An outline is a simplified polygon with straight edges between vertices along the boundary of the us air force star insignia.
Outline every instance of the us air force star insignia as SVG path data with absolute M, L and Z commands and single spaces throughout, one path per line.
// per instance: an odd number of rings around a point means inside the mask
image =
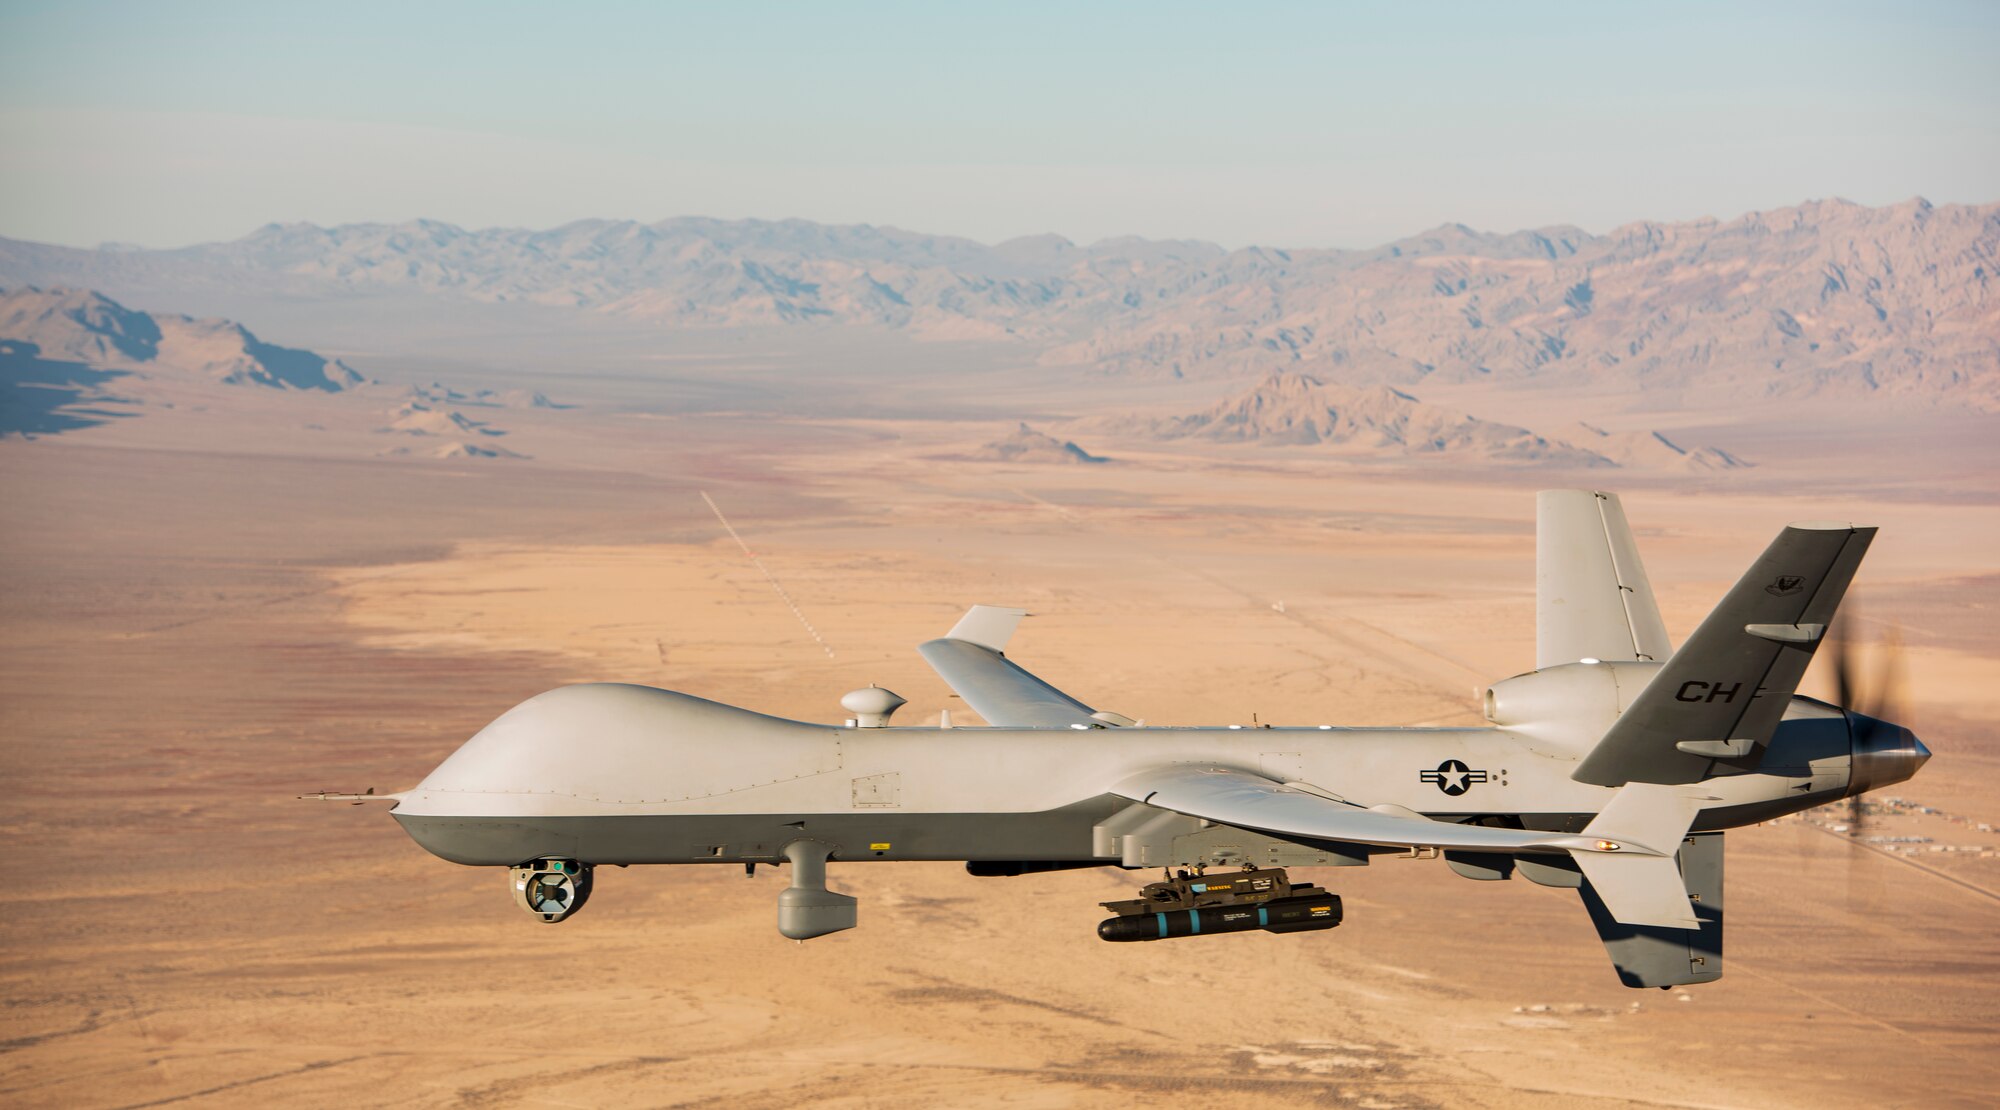
M 1490 778 L 1488 771 L 1469 769 L 1465 763 L 1456 759 L 1447 759 L 1434 770 L 1420 771 L 1420 780 L 1436 784 L 1443 793 L 1450 796 L 1464 795 L 1471 784 L 1488 782 Z

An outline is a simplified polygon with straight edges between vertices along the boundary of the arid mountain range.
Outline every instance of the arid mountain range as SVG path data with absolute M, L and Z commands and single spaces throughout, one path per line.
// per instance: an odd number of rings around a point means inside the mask
M 307 397 L 364 393 L 362 403 L 388 401 L 394 405 L 373 430 L 377 435 L 420 439 L 420 448 L 401 444 L 376 452 L 399 455 L 421 453 L 443 458 L 524 458 L 490 441 L 508 432 L 458 409 L 554 408 L 544 394 L 527 390 L 461 392 L 439 383 L 399 387 L 371 381 L 341 361 L 311 351 L 268 344 L 238 322 L 134 310 L 93 290 L 28 287 L 0 291 L 0 434 L 51 435 L 117 420 L 164 413 L 186 403 L 211 410 L 232 393 L 274 391 Z M 250 419 L 268 422 L 268 412 Z
M 463 229 L 430 220 L 394 225 L 270 225 L 240 240 L 169 250 L 82 250 L 0 239 L 0 284 L 75 284 L 129 297 L 136 289 L 239 289 L 295 297 L 357 295 L 532 302 L 679 328 L 864 327 L 900 331 L 919 339 L 1007 342 L 1045 365 L 1136 377 L 1255 378 L 1292 369 L 1346 385 L 1492 381 L 1616 394 L 1625 408 L 1726 408 L 1765 399 L 1823 396 L 2000 409 L 2000 204 L 1935 206 L 1919 199 L 1875 209 L 1833 199 L 1721 221 L 1631 224 L 1597 236 L 1569 226 L 1493 235 L 1452 224 L 1372 250 L 1227 249 L 1201 242 L 1120 239 L 1081 246 L 1051 235 L 990 245 L 887 228 L 681 218 L 653 224 L 587 220 L 549 230 Z
M 1302 373 L 1281 371 L 1200 411 L 1178 415 L 1085 418 L 1075 428 L 1158 441 L 1190 440 L 1283 447 L 1310 447 L 1356 455 L 1448 459 L 1454 463 L 1533 464 L 1577 468 L 1620 467 L 1653 470 L 1724 470 L 1750 465 L 1743 460 L 1712 447 L 1685 448 L 1657 432 L 1614 433 L 1579 424 L 1563 438 L 1476 417 L 1425 401 L 1388 385 L 1350 386 L 1327 382 Z
M 48 433 L 172 407 L 149 395 L 144 384 L 174 382 L 339 394 L 370 383 L 350 367 L 313 352 L 270 345 L 234 321 L 158 314 L 131 309 L 93 290 L 23 288 L 0 292 L 0 366 L 6 411 L 0 432 Z M 1068 422 L 1073 430 L 1104 433 L 1131 441 L 1165 444 L 1181 441 L 1321 449 L 1347 455 L 1488 464 L 1688 470 L 1730 469 L 1748 464 L 1713 447 L 1686 450 L 1658 432 L 1609 432 L 1583 424 L 1566 439 L 1432 405 L 1390 385 L 1351 386 L 1288 370 L 1272 373 L 1253 386 L 1196 412 L 1174 415 L 1089 416 Z M 464 392 L 436 382 L 424 386 L 374 387 L 397 402 L 373 430 L 377 435 L 419 439 L 423 446 L 398 445 L 378 453 L 459 458 L 520 458 L 522 454 L 491 442 L 508 431 L 461 409 L 554 408 L 543 393 L 526 390 Z M 972 458 L 1011 463 L 1100 463 L 1108 460 L 1021 421 L 1011 433 L 981 446 Z
M 343 363 L 308 351 L 267 344 L 237 322 L 132 310 L 92 290 L 41 288 L 0 289 L 0 339 L 9 342 L 13 359 L 32 356 L 46 361 L 75 363 L 99 370 L 153 370 L 197 376 L 225 384 L 336 392 L 361 384 L 364 377 Z

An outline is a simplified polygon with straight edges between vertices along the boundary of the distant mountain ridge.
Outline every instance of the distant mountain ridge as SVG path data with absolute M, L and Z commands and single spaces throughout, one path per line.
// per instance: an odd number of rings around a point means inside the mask
M 335 392 L 361 384 L 364 377 L 343 363 L 308 351 L 267 344 L 234 321 L 135 311 L 93 290 L 31 287 L 0 290 L 0 337 L 19 351 L 32 346 L 34 356 L 44 360 L 75 362 L 94 368 L 166 370 L 196 375 L 227 384 Z
M 0 239 L 0 282 L 61 282 L 113 289 L 195 284 L 313 296 L 368 293 L 554 305 L 690 328 L 865 326 L 903 331 L 916 338 L 1025 343 L 1042 363 L 1117 375 L 1250 378 L 1288 368 L 1351 384 L 1406 385 L 1427 380 L 1553 383 L 1688 408 L 1827 394 L 1946 401 L 2000 412 L 2000 204 L 1933 206 L 1921 198 L 1877 209 L 1831 199 L 1724 220 L 1631 224 L 1597 236 L 1570 226 L 1497 234 L 1450 224 L 1371 250 L 1226 249 L 1205 242 L 1116 239 L 1082 246 L 1052 235 L 988 244 L 891 228 L 750 220 L 580 221 L 549 230 L 463 229 L 435 221 L 341 226 L 269 225 L 240 240 L 169 250 L 80 250 Z
M 236 321 L 140 311 L 130 308 L 92 289 L 26 287 L 0 290 L 0 435 L 51 436 L 113 421 L 168 412 L 177 406 L 160 395 L 161 386 L 177 391 L 184 402 L 188 385 L 229 387 L 198 395 L 193 411 L 206 411 L 259 389 L 283 391 L 336 412 L 357 390 L 364 399 L 386 391 L 342 362 L 310 351 L 267 344 Z M 499 409 L 561 408 L 541 393 L 525 390 L 461 392 L 436 381 L 427 386 L 403 387 L 376 435 L 424 438 L 427 447 L 394 446 L 377 453 L 391 455 L 425 454 L 442 459 L 527 458 L 519 452 L 480 441 L 510 434 L 486 420 L 470 418 L 453 406 Z M 337 402 L 321 396 L 348 393 Z
M 1078 421 L 1076 426 L 1157 441 L 1194 440 L 1271 447 L 1320 448 L 1374 456 L 1430 457 L 1460 463 L 1557 466 L 1575 468 L 1624 467 L 1637 469 L 1722 470 L 1748 466 L 1744 460 L 1707 446 L 1688 450 L 1655 432 L 1611 433 L 1582 424 L 1574 437 L 1560 438 L 1423 402 L 1411 394 L 1386 385 L 1347 386 L 1296 372 L 1275 372 L 1251 388 L 1192 413 L 1161 417 L 1098 417 Z
M 1456 461 L 1531 463 L 1585 467 L 1616 466 L 1609 458 L 1515 426 L 1487 421 L 1427 403 L 1390 386 L 1344 386 L 1296 372 L 1276 372 L 1243 393 L 1226 397 L 1198 412 L 1158 418 L 1114 418 L 1101 421 L 1099 427 L 1161 441 L 1188 439 L 1278 447 L 1322 447 L 1374 454 L 1449 457 Z

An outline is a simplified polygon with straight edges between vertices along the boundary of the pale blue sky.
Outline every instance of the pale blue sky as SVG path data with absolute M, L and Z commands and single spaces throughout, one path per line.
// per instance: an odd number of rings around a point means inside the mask
M 0 10 L 0 234 L 80 245 L 115 239 L 159 247 L 238 236 L 265 222 L 442 219 L 470 226 L 547 226 L 582 217 L 748 216 L 876 223 L 991 240 L 1051 230 L 1084 241 L 1122 233 L 1289 246 L 1370 245 L 1449 220 L 1497 230 L 1571 221 L 1597 232 L 1629 220 L 1727 216 L 1829 195 L 1882 204 L 1921 194 L 1940 202 L 2000 199 L 2000 1 L 1886 3 L 932 4 L 226 3 L 7 3 Z

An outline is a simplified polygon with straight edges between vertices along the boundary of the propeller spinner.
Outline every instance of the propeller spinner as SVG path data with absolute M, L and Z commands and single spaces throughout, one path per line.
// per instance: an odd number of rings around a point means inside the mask
M 1899 712 L 1902 668 L 1899 637 L 1892 632 L 1874 662 L 1873 673 L 1865 688 L 1858 680 L 1859 665 L 1855 656 L 1854 621 L 1851 611 L 1844 615 L 1835 630 L 1833 660 L 1836 702 L 1843 707 L 1850 728 L 1852 761 L 1849 791 L 1850 827 L 1858 834 L 1864 821 L 1862 793 L 1911 778 L 1929 758 L 1931 753 L 1910 729 L 1883 718 Z

